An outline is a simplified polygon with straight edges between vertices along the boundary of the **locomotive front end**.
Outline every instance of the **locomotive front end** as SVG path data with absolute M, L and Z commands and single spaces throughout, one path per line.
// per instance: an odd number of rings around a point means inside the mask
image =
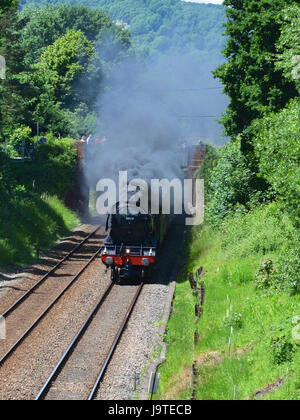
M 158 240 L 156 236 L 155 222 L 155 218 L 148 213 L 131 214 L 128 202 L 125 210 L 120 211 L 119 205 L 116 208 L 116 213 L 108 215 L 106 229 L 109 233 L 104 242 L 101 253 L 101 258 L 106 267 L 111 270 L 112 281 L 119 281 L 122 279 L 136 278 L 141 279 L 145 278 L 156 261 L 157 246 Z
M 144 280 L 150 268 L 156 261 L 156 248 L 152 247 L 139 246 L 113 245 L 104 245 L 101 254 L 102 261 L 106 266 L 106 267 L 111 269 L 112 279 L 114 281 L 121 279 L 139 278 Z

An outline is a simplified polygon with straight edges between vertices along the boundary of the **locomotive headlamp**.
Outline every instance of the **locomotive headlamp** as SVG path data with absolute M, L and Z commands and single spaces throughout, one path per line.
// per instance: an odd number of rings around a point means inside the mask
M 150 260 L 147 258 L 143 258 L 142 261 L 142 265 L 145 266 L 149 266 L 150 264 Z
M 106 265 L 110 265 L 109 266 L 113 264 L 114 260 L 112 257 L 108 256 L 105 261 Z

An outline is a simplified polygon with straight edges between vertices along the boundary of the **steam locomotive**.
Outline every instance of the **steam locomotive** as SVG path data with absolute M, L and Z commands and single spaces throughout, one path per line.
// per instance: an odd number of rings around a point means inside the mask
M 159 248 L 165 237 L 169 226 L 173 218 L 173 215 L 159 214 L 155 215 L 141 211 L 136 215 L 136 207 L 132 208 L 129 202 L 123 204 L 117 203 L 115 207 L 107 217 L 106 228 L 108 235 L 101 250 L 101 258 L 106 267 L 110 268 L 112 281 L 117 282 L 123 279 L 129 279 L 135 277 L 141 280 L 147 277 L 156 261 Z M 189 153 L 186 168 L 181 168 L 186 172 L 186 177 L 194 179 L 196 170 L 198 169 L 204 157 L 207 148 L 201 144 L 188 149 Z
M 136 278 L 143 281 L 149 274 L 153 265 L 156 261 L 157 256 L 157 252 L 165 236 L 169 224 L 170 218 L 166 215 L 153 215 L 145 212 L 135 213 L 128 202 L 121 207 L 119 203 L 117 203 L 115 211 L 108 215 L 106 225 L 106 229 L 109 235 L 104 239 L 104 244 L 101 250 L 101 258 L 106 267 L 111 269 L 111 278 L 113 282 L 118 282 L 123 279 Z

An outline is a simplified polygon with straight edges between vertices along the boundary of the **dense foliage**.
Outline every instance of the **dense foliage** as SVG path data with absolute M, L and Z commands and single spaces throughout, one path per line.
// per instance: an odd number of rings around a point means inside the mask
M 6 80 L 0 80 L 0 126 L 1 138 L 14 125 L 26 120 L 29 116 L 25 108 L 26 96 L 30 94 L 31 88 L 26 84 L 21 84 L 19 75 L 24 69 L 23 62 L 25 53 L 20 44 L 21 31 L 24 24 L 23 20 L 19 20 L 16 3 L 12 7 L 0 16 L 0 54 L 6 59 Z
M 115 25 L 109 17 L 102 10 L 92 10 L 85 6 L 71 7 L 64 5 L 54 6 L 48 3 L 45 7 L 31 8 L 27 8 L 23 10 L 21 16 L 26 19 L 27 23 L 22 32 L 22 45 L 26 52 L 25 60 L 29 64 L 33 64 L 39 61 L 40 57 L 45 50 L 62 36 L 71 30 L 82 32 L 88 40 L 94 43 L 104 43 L 106 34 L 109 32 L 115 34 L 117 40 L 124 46 L 130 47 L 129 32 Z
M 47 145 L 42 145 L 37 148 L 34 163 L 20 163 L 9 160 L 6 155 L 0 150 L 0 266 L 27 263 L 34 257 L 47 248 L 57 239 L 68 232 L 78 221 L 71 211 L 67 210 L 62 202 L 66 192 L 72 185 L 77 165 L 77 156 L 71 139 L 48 141 Z
M 221 6 L 213 5 L 204 5 L 192 3 L 188 3 L 178 0 L 52 0 L 47 3 L 58 4 L 62 3 L 76 5 L 83 5 L 93 8 L 100 8 L 106 11 L 110 17 L 122 25 L 128 26 L 133 38 L 139 49 L 144 50 L 152 54 L 170 51 L 176 52 L 191 51 L 208 55 L 212 58 L 219 55 L 223 46 L 222 31 L 222 25 L 224 21 L 224 11 Z M 41 4 L 44 0 L 23 0 L 20 4 Z
M 0 10 L 0 17 L 5 13 L 15 7 L 19 2 L 19 0 L 3 0 L 1 1 Z
M 287 207 L 297 215 L 299 209 L 300 185 L 300 117 L 300 103 L 299 98 L 293 101 L 284 109 L 276 114 L 272 113 L 261 120 L 258 120 L 253 123 L 253 140 L 255 147 L 255 151 L 259 164 L 259 170 L 262 177 L 267 180 L 276 196 L 277 199 L 282 201 Z
M 257 283 L 280 289 L 286 289 L 294 293 L 300 290 L 299 264 L 298 260 L 300 237 L 299 233 L 300 163 L 300 116 L 298 64 L 300 48 L 300 7 L 293 1 L 273 1 L 259 2 L 255 0 L 247 0 L 243 2 L 226 1 L 228 20 L 227 26 L 228 42 L 224 52 L 229 61 L 219 68 L 215 74 L 225 82 L 225 90 L 229 93 L 231 101 L 223 121 L 228 134 L 232 134 L 232 138 L 227 145 L 214 152 L 209 151 L 199 172 L 206 179 L 206 220 L 221 232 L 223 246 L 231 250 L 231 255 L 249 258 L 254 255 L 265 257 L 272 255 L 268 260 L 272 266 L 272 271 L 259 279 Z
M 41 130 L 77 137 L 83 134 L 82 130 L 92 131 L 96 123 L 96 112 L 97 98 L 112 67 L 130 48 L 129 32 L 123 28 L 114 24 L 104 12 L 97 10 L 91 10 L 86 7 L 74 7 L 62 5 L 57 7 L 49 5 L 41 8 L 27 9 L 20 14 L 16 6 L 5 12 L 0 20 L 0 26 L 7 28 L 0 36 L 0 54 L 6 58 L 7 68 L 7 79 L 0 82 L 0 131 L 2 136 L 9 135 L 18 124 L 29 124 L 32 129 L 39 120 Z M 108 53 L 99 55 L 99 47 Z
M 209 171 L 209 175 L 205 178 L 206 182 L 206 199 L 207 203 L 206 216 L 209 222 L 216 226 L 225 218 L 233 214 L 238 208 L 242 211 L 249 207 L 251 200 L 259 197 L 259 193 L 256 188 L 256 174 L 252 172 L 248 167 L 245 159 L 240 149 L 240 140 L 238 139 L 235 141 L 231 141 L 228 145 L 223 147 L 219 152 L 219 157 L 213 168 Z
M 249 126 L 254 119 L 258 118 L 271 111 L 277 111 L 286 105 L 291 98 L 295 97 L 297 93 L 294 82 L 284 77 L 282 72 L 275 65 L 274 57 L 277 52 L 276 46 L 280 36 L 282 20 L 282 11 L 288 5 L 294 3 L 293 0 L 246 0 L 242 1 L 232 0 L 225 0 L 226 11 L 228 20 L 226 26 L 227 44 L 224 52 L 227 62 L 218 68 L 215 74 L 225 85 L 225 91 L 230 99 L 230 104 L 223 118 L 223 122 L 227 136 L 237 135 Z
M 90 89 L 90 93 L 87 88 L 95 83 L 99 86 L 102 74 L 100 65 L 97 66 L 95 62 L 96 51 L 93 43 L 87 39 L 81 31 L 70 30 L 67 34 L 62 36 L 46 49 L 42 55 L 39 63 L 35 66 L 36 70 L 34 81 L 39 93 L 36 103 L 34 115 L 41 125 L 48 128 L 53 132 L 66 133 L 67 127 L 71 133 L 72 118 L 68 118 L 66 110 L 70 113 L 75 113 L 77 108 L 84 106 L 90 111 L 92 111 L 97 97 L 97 91 Z M 76 128 L 80 131 L 80 126 Z M 67 122 L 67 126 L 63 125 Z
M 294 81 L 299 92 L 300 92 L 300 27 L 299 23 L 300 19 L 300 6 L 295 4 L 294 5 L 284 9 L 282 13 L 283 24 L 281 34 L 277 46 L 278 53 L 277 61 L 275 64 L 278 69 L 283 71 L 285 78 L 291 81 Z

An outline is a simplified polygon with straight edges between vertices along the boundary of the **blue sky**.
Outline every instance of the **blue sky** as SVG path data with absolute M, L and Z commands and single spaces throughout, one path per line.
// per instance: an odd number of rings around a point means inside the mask
M 206 3 L 221 4 L 223 3 L 223 0 L 182 0 L 185 1 L 189 1 L 197 3 Z

